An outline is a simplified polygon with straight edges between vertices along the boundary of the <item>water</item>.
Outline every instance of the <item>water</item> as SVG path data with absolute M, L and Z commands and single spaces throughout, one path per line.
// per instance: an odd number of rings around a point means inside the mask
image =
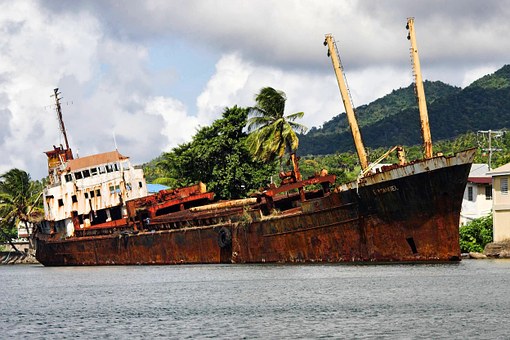
M 508 318 L 510 310 L 510 260 L 465 260 L 458 264 L 436 265 L 213 265 L 78 267 L 47 268 L 35 265 L 0 266 L 0 338 L 85 338 L 145 338 L 225 338 L 304 339 L 317 338 L 456 339 L 501 339 L 510 337 Z

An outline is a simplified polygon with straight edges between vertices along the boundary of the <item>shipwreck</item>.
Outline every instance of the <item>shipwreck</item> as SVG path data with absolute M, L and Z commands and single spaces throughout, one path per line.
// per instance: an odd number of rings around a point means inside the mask
M 148 195 L 143 171 L 133 168 L 128 158 L 115 151 L 75 159 L 67 141 L 58 95 L 55 88 L 55 98 L 60 125 L 66 144 L 47 152 L 49 181 L 44 193 L 45 220 L 40 223 L 36 236 L 36 259 L 46 266 L 79 265 L 177 264 L 206 263 L 362 262 L 443 262 L 460 260 L 458 225 L 463 194 L 475 150 L 462 151 L 452 156 L 433 155 L 424 94 L 412 19 L 408 19 L 409 32 L 424 145 L 423 159 L 407 161 L 400 146 L 387 151 L 399 153 L 399 163 L 378 168 L 368 162 L 348 91 L 336 45 L 331 35 L 326 35 L 325 43 L 334 68 L 362 169 L 360 176 L 355 181 L 335 186 L 335 176 L 325 172 L 304 180 L 291 173 L 281 186 L 271 186 L 249 198 L 218 202 L 202 183 L 183 188 L 162 191 L 154 195 Z M 314 183 L 319 190 L 303 190 Z

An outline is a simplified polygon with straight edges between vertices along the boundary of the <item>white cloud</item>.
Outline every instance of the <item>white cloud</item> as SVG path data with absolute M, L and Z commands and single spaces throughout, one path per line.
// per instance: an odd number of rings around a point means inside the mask
M 224 108 L 233 106 L 237 104 L 242 104 L 238 101 L 244 102 L 245 98 L 240 94 L 245 91 L 248 78 L 254 73 L 254 67 L 248 63 L 244 62 L 238 54 L 228 54 L 220 58 L 216 65 L 215 73 L 207 83 L 203 92 L 198 96 L 197 101 L 198 115 L 203 123 L 209 123 L 213 120 L 219 117 Z
M 190 141 L 190 136 L 193 135 L 200 123 L 199 119 L 197 117 L 189 116 L 185 107 L 180 101 L 173 99 L 159 96 L 151 99 L 146 105 L 144 112 L 150 115 L 155 115 L 163 117 L 164 124 L 161 128 L 161 132 L 167 139 L 167 143 L 161 151 L 169 151 L 171 148 L 183 143 Z
M 254 105 L 254 95 L 264 86 L 271 86 L 287 93 L 287 113 L 305 111 L 302 123 L 310 127 L 320 125 L 344 110 L 331 65 L 322 42 L 326 33 L 333 33 L 337 39 L 355 106 L 366 104 L 397 88 L 409 85 L 412 81 L 405 27 L 406 16 L 415 15 L 424 79 L 444 81 L 456 86 L 465 86 L 480 76 L 494 71 L 507 62 L 510 40 L 502 38 L 510 28 L 509 7 L 502 2 L 483 2 L 468 0 L 460 2 L 391 0 L 383 2 L 361 0 L 349 2 L 328 1 L 242 1 L 235 0 L 173 2 L 165 1 L 127 2 L 110 1 L 62 2 L 21 0 L 0 2 L 0 152 L 0 173 L 16 166 L 28 170 L 35 179 L 45 175 L 46 159 L 42 152 L 61 142 L 50 96 L 54 87 L 60 87 L 64 100 L 64 117 L 72 148 L 83 154 L 112 150 L 114 130 L 120 151 L 131 156 L 135 163 L 148 161 L 173 146 L 190 140 L 196 127 L 208 124 L 220 116 L 225 107 Z M 173 60 L 203 53 L 200 58 L 192 57 L 188 59 L 211 64 L 207 67 L 195 67 L 183 62 L 177 73 L 171 62 L 165 63 L 165 54 L 160 55 L 156 70 L 151 68 L 151 45 L 177 40 L 176 46 L 182 46 L 180 51 L 168 50 Z M 183 89 L 179 98 L 171 90 L 176 87 Z
M 501 65 L 495 66 L 497 65 L 484 65 L 486 66 L 481 66 L 476 68 L 467 70 L 464 74 L 464 77 L 461 86 L 464 87 L 468 86 L 473 82 L 478 79 L 486 75 L 493 73 L 498 69 L 502 66 Z

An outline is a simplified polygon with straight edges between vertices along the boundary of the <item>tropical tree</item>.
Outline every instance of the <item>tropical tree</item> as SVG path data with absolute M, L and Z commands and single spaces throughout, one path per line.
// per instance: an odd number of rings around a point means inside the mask
M 41 182 L 31 180 L 28 173 L 19 169 L 12 169 L 0 176 L 0 217 L 1 221 L 0 228 L 0 234 L 5 241 L 9 242 L 13 249 L 19 252 L 12 242 L 11 239 L 17 227 L 21 222 L 25 226 L 27 231 L 29 231 L 29 223 L 33 223 L 37 221 L 41 215 L 42 209 L 37 204 L 41 195 L 43 186 Z M 29 234 L 30 247 L 32 241 Z
M 152 179 L 153 182 L 165 184 L 174 187 L 189 185 L 201 181 L 206 183 L 209 189 L 215 193 L 219 199 L 227 199 L 245 197 L 254 191 L 266 185 L 276 167 L 273 161 L 268 164 L 252 159 L 246 145 L 247 134 L 244 130 L 248 117 L 248 109 L 235 106 L 230 108 L 225 108 L 221 118 L 216 120 L 210 125 L 198 129 L 191 142 L 180 145 L 174 148 L 168 153 L 164 153 L 156 163 L 157 171 L 152 172 L 160 172 L 160 177 Z
M 473 220 L 466 225 L 460 227 L 459 233 L 460 235 L 460 244 L 461 252 L 482 252 L 487 244 L 493 241 L 493 217 L 492 212 L 490 215 Z
M 276 90 L 271 87 L 263 87 L 255 97 L 256 105 L 250 109 L 250 116 L 247 127 L 250 134 L 247 139 L 248 148 L 254 158 L 263 161 L 272 161 L 276 159 L 280 159 L 280 167 L 282 163 L 282 159 L 286 152 L 289 152 L 293 166 L 296 179 L 301 179 L 295 153 L 299 144 L 299 139 L 296 132 L 303 133 L 308 129 L 305 126 L 295 122 L 296 119 L 303 117 L 304 113 L 300 112 L 284 115 L 286 98 L 285 92 Z

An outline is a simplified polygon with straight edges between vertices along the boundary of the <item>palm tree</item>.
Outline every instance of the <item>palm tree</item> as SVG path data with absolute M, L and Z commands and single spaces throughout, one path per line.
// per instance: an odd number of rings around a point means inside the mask
M 301 180 L 301 177 L 295 153 L 299 145 L 299 141 L 296 132 L 304 133 L 307 129 L 304 125 L 294 122 L 297 119 L 303 117 L 304 113 L 298 112 L 284 116 L 286 97 L 285 92 L 276 90 L 271 87 L 265 87 L 260 90 L 259 94 L 255 97 L 256 105 L 250 109 L 250 117 L 248 121 L 248 131 L 251 132 L 247 139 L 248 148 L 255 159 L 262 161 L 272 161 L 278 158 L 281 164 L 286 151 L 290 153 L 295 175 L 297 180 Z
M 28 224 L 37 221 L 37 216 L 41 214 L 42 210 L 37 204 L 42 192 L 42 184 L 36 181 L 31 181 L 30 176 L 27 172 L 19 169 L 12 169 L 0 176 L 0 214 L 1 224 L 0 229 L 1 233 L 15 250 L 19 252 L 12 242 L 6 230 L 9 228 L 17 227 L 19 223 L 23 223 L 29 232 Z M 29 234 L 30 247 L 32 247 L 32 241 Z

